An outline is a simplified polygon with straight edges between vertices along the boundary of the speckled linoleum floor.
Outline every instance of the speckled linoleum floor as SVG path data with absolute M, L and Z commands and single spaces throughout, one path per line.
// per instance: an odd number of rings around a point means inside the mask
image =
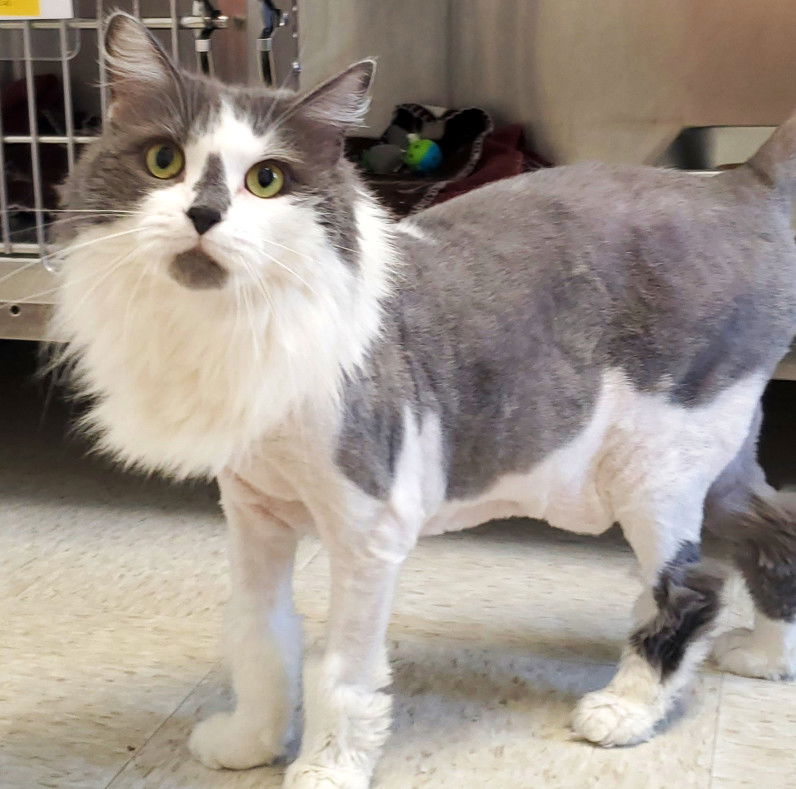
M 0 788 L 11 787 L 278 787 L 282 768 L 263 768 L 242 773 L 208 771 L 191 759 L 184 744 L 194 720 L 230 704 L 219 659 L 222 605 L 227 592 L 223 522 L 211 487 L 173 487 L 126 476 L 85 455 L 85 446 L 65 436 L 69 408 L 55 395 L 48 406 L 42 388 L 29 382 L 32 354 L 20 344 L 0 344 Z M 394 733 L 377 774 L 376 787 L 608 787 L 686 789 L 690 787 L 796 787 L 796 684 L 773 684 L 704 670 L 684 709 L 657 739 L 638 747 L 604 751 L 572 739 L 566 724 L 576 697 L 607 682 L 625 636 L 631 604 L 638 589 L 628 548 L 614 531 L 598 539 L 580 538 L 522 520 L 422 541 L 405 569 L 390 631 L 396 710 Z M 796 482 L 796 386 L 780 385 L 771 392 L 764 458 L 777 482 Z M 303 546 L 294 584 L 309 643 L 318 643 L 325 617 L 327 565 L 322 551 L 310 541 Z M 750 608 L 741 586 L 731 585 L 728 624 L 749 620 Z

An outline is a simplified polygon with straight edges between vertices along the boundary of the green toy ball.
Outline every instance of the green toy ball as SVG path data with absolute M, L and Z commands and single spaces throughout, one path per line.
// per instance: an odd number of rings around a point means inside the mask
M 403 156 L 403 161 L 413 172 L 424 173 L 433 172 L 440 164 L 442 160 L 442 153 L 438 144 L 431 140 L 422 138 L 415 134 L 408 134 L 409 144 Z

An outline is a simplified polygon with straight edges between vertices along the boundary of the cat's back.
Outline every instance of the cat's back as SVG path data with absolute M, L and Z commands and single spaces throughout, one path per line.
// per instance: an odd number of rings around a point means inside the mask
M 486 310 L 495 321 L 516 321 L 530 327 L 542 323 L 592 328 L 604 362 L 638 369 L 646 387 L 682 365 L 704 363 L 700 351 L 720 345 L 729 353 L 728 336 L 734 337 L 732 352 L 741 366 L 773 366 L 796 327 L 796 259 L 789 205 L 747 167 L 712 177 L 650 167 L 587 163 L 549 169 L 505 179 L 439 205 L 404 220 L 408 280 L 420 284 L 412 299 L 422 301 L 431 292 L 437 307 L 465 320 Z
M 579 240 L 588 236 L 622 246 L 632 228 L 651 229 L 667 225 L 685 235 L 691 228 L 702 227 L 733 217 L 727 232 L 742 231 L 742 226 L 781 220 L 780 212 L 769 212 L 765 189 L 744 173 L 729 173 L 713 177 L 655 167 L 588 162 L 545 169 L 504 179 L 472 191 L 411 216 L 401 223 L 441 242 L 453 244 L 471 241 L 474 234 L 483 239 L 544 242 L 548 238 Z

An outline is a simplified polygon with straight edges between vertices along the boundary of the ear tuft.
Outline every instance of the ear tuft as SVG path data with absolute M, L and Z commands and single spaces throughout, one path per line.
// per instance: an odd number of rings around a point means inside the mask
M 109 74 L 109 83 L 114 101 L 128 90 L 139 91 L 143 88 L 162 85 L 176 78 L 177 72 L 170 59 L 159 43 L 145 26 L 136 18 L 124 12 L 114 12 L 106 21 L 104 41 L 106 62 Z
M 344 130 L 350 127 L 362 124 L 370 105 L 369 92 L 376 69 L 376 61 L 372 59 L 365 59 L 350 66 L 342 72 L 323 83 L 299 100 L 296 106 L 305 116 L 322 123 Z

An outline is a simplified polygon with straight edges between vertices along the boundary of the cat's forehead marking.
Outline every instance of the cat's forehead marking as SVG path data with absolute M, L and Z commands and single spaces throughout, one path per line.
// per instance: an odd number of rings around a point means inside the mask
M 244 174 L 253 164 L 267 158 L 292 160 L 296 158 L 295 152 L 275 127 L 258 133 L 249 120 L 240 116 L 230 104 L 224 102 L 213 123 L 202 132 L 195 133 L 186 148 L 186 176 L 189 183 L 197 183 L 205 171 L 210 155 L 220 157 L 220 167 L 215 170 L 222 171 L 229 185 L 240 183 Z
M 222 212 L 226 211 L 230 203 L 230 188 L 226 180 L 224 167 L 220 156 L 216 153 L 210 153 L 207 158 L 203 172 L 194 187 L 196 205 L 211 206 Z

